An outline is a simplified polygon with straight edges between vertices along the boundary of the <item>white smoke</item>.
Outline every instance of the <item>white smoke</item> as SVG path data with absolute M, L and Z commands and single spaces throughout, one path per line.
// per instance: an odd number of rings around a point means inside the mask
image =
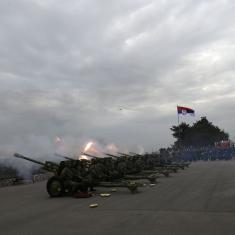
M 126 153 L 133 152 L 140 154 L 144 154 L 144 148 L 140 145 L 135 145 L 128 148 L 122 148 L 118 146 L 114 143 L 111 143 L 102 139 L 95 140 L 91 138 L 81 137 L 83 138 L 78 139 L 67 136 L 56 136 L 52 138 L 47 137 L 43 136 L 29 136 L 31 137 L 24 141 L 18 141 L 13 148 L 14 143 L 12 143 L 12 146 L 0 149 L 0 166 L 10 167 L 17 170 L 19 176 L 26 179 L 30 179 L 34 171 L 38 170 L 42 166 L 35 163 L 22 159 L 14 157 L 14 153 L 19 153 L 28 157 L 42 162 L 49 161 L 55 162 L 59 163 L 62 159 L 55 156 L 55 152 L 56 153 L 73 158 L 78 159 L 78 158 L 84 150 L 87 143 L 92 142 L 92 144 L 87 153 L 101 157 L 107 157 L 105 153 L 113 154 L 117 154 L 117 152 L 122 152 Z
M 39 169 L 39 166 L 29 162 L 13 157 L 14 152 L 12 151 L 0 150 L 0 166 L 3 167 L 11 168 L 17 171 L 17 176 L 21 177 L 25 179 L 31 179 L 32 173 L 38 169 Z

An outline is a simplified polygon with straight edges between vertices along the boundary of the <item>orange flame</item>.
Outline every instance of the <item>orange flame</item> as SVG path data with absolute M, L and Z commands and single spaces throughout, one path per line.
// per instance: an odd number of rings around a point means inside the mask
M 79 158 L 79 160 L 88 160 L 88 157 L 84 155 L 81 155 Z
M 88 151 L 91 147 L 93 144 L 93 142 L 89 142 L 88 144 L 87 142 L 86 148 L 85 146 L 84 152 Z

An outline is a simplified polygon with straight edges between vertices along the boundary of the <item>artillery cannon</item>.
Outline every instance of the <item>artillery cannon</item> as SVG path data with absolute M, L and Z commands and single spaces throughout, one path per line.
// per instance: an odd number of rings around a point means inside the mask
M 58 164 L 53 162 L 47 161 L 44 163 L 40 161 L 33 159 L 17 153 L 13 154 L 17 158 L 23 159 L 37 164 L 41 165 L 43 169 L 53 173 L 55 175 L 48 179 L 47 184 L 47 190 L 48 194 L 52 197 L 58 197 L 62 196 L 66 194 L 70 194 L 75 192 L 79 189 L 80 190 L 84 190 L 85 186 L 84 182 L 82 177 L 77 176 L 76 178 L 75 175 L 75 165 L 72 165 L 75 163 L 79 165 L 78 161 L 62 161 Z
M 125 153 L 120 152 L 116 152 L 119 154 L 123 156 L 130 157 L 131 157 L 133 156 Z
M 72 160 L 70 161 L 77 160 L 72 158 L 71 158 L 67 156 L 62 155 L 57 153 L 53 154 L 58 157 L 63 158 L 67 160 Z
M 92 182 L 94 180 L 89 178 L 89 168 L 87 169 L 82 160 L 62 161 L 58 164 L 53 162 L 48 161 L 44 163 L 40 161 L 27 157 L 17 153 L 13 155 L 18 158 L 26 160 L 37 164 L 42 166 L 42 168 L 50 172 L 54 173 L 54 176 L 48 179 L 47 184 L 47 190 L 48 194 L 52 197 L 59 197 L 67 194 L 70 195 L 76 193 L 79 189 L 79 191 L 86 192 L 89 187 L 97 186 L 106 187 L 125 187 L 129 189 L 132 193 L 136 192 L 137 188 L 142 185 L 135 182 L 127 181 L 122 179 L 118 179 L 115 181 L 111 180 L 106 182 L 96 180 L 95 186 Z M 83 154 L 90 157 L 100 159 L 100 158 L 93 156 L 89 154 Z
M 143 155 L 132 152 L 128 152 L 134 156 L 138 156 L 142 157 Z
M 156 183 L 156 179 L 158 178 L 157 172 L 153 172 L 149 173 L 149 174 L 145 172 L 145 173 L 144 175 L 142 171 L 139 172 L 135 174 L 128 174 L 128 171 L 127 174 L 123 176 L 123 179 L 128 180 L 137 180 L 146 179 L 150 181 L 150 183 Z M 106 155 L 112 157 L 116 159 L 121 159 L 123 158 L 112 154 L 107 153 L 103 153 Z
M 122 187 L 128 188 L 131 192 L 132 193 L 136 193 L 138 189 L 138 187 L 142 187 L 143 185 L 142 183 L 138 183 L 133 181 L 118 181 L 114 182 L 100 182 L 99 186 L 104 187 L 113 188 L 113 187 L 117 188 L 115 187 L 120 187 L 124 188 Z
M 107 153 L 103 153 L 108 156 L 116 159 L 120 158 L 121 157 L 111 154 Z
M 188 165 L 183 163 L 176 163 L 168 162 L 164 162 L 163 165 L 167 168 L 173 170 L 175 172 L 177 172 L 178 169 L 180 169 L 184 170 Z
M 47 182 L 47 192 L 52 197 L 59 197 L 68 194 L 72 195 L 79 191 L 86 192 L 90 186 L 91 190 L 93 186 L 108 187 L 124 187 L 129 189 L 132 193 L 136 192 L 139 186 L 143 185 L 134 181 L 134 180 L 147 179 L 154 184 L 159 174 L 169 174 L 169 171 L 176 171 L 180 168 L 187 166 L 186 164 L 180 163 L 173 163 L 165 161 L 154 156 L 146 154 L 144 156 L 136 154 L 134 156 L 118 152 L 121 156 L 117 156 L 113 154 L 105 153 L 104 154 L 110 157 L 101 158 L 84 152 L 80 153 L 93 159 L 91 160 L 78 160 L 58 154 L 54 155 L 67 159 L 58 163 L 49 161 L 43 162 L 27 157 L 17 153 L 14 154 L 15 157 L 29 161 L 39 165 L 44 169 L 55 174 Z
M 142 173 L 145 174 L 157 174 L 155 173 L 160 174 L 166 177 L 169 177 L 170 175 L 169 171 L 167 169 L 159 168 L 155 168 L 152 170 L 142 170 Z
M 141 174 L 143 175 L 156 174 L 163 174 L 164 176 L 169 177 L 169 171 L 166 169 L 165 169 L 158 167 L 160 168 L 151 168 L 146 170 L 145 168 L 141 170 Z M 123 156 L 134 158 L 133 157 L 135 158 L 136 155 L 138 157 L 142 157 L 143 159 L 144 156 L 136 154 L 137 153 L 132 153 L 132 152 L 130 153 L 135 154 L 135 156 L 124 153 L 120 152 L 116 152 L 119 154 Z
M 34 159 L 26 157 L 26 156 L 16 153 L 13 155 L 17 158 L 23 159 L 37 164 L 41 165 L 44 170 L 51 172 L 55 174 L 58 174 L 59 166 L 58 164 L 50 161 L 47 161 L 44 163 Z
M 130 193 L 134 193 L 139 189 L 137 188 L 144 185 L 130 180 L 134 180 L 134 178 L 132 177 L 122 177 L 120 173 L 119 175 L 117 169 L 113 168 L 113 163 L 114 163 L 112 158 L 118 159 L 120 157 L 111 154 L 105 153 L 104 154 L 110 157 L 103 157 L 103 158 L 95 156 L 90 154 L 85 153 L 81 153 L 96 160 L 98 160 L 91 164 L 91 168 L 93 164 L 97 164 L 102 166 L 102 168 L 100 174 L 100 175 L 105 174 L 104 180 L 100 179 L 102 180 L 95 185 L 95 186 L 104 187 L 122 187 L 127 188 L 132 192 Z M 150 180 L 154 181 L 153 176 Z
M 150 183 L 156 183 L 156 179 L 158 178 L 158 174 L 157 176 L 155 172 L 154 174 L 148 175 L 142 175 L 144 174 L 140 175 L 125 175 L 123 178 L 123 179 L 128 180 L 141 180 L 145 179 L 149 180 Z

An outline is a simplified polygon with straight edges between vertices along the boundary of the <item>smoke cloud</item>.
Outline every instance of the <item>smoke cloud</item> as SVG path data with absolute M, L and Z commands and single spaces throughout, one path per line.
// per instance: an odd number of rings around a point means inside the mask
M 89 140 L 97 141 L 102 147 L 112 143 L 121 150 L 138 152 L 151 151 L 171 145 L 174 141 L 171 135 L 170 126 L 177 124 L 176 105 L 186 105 L 196 110 L 196 119 L 182 119 L 182 121 L 193 122 L 204 116 L 230 134 L 231 138 L 235 138 L 234 115 L 234 90 L 235 34 L 234 27 L 235 17 L 234 13 L 235 2 L 231 0 L 197 1 L 190 0 L 182 1 L 178 0 L 168 1 L 139 0 L 103 1 L 83 0 L 79 1 L 51 0 L 0 1 L 0 112 L 0 150 L 9 150 L 44 160 L 51 159 L 55 161 L 54 152 L 72 155 L 78 154 Z M 17 159 L 11 160 L 12 155 L 1 154 L 1 158 L 21 164 Z M 57 135 L 63 141 L 60 145 L 54 142 Z

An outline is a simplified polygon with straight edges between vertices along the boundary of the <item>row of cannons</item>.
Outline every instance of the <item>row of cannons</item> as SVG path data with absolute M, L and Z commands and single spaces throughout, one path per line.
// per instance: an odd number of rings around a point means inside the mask
M 58 163 L 49 161 L 43 162 L 15 153 L 14 156 L 18 158 L 33 162 L 40 165 L 46 171 L 53 173 L 52 177 L 47 180 L 47 192 L 52 197 L 59 197 L 67 195 L 74 195 L 78 193 L 86 194 L 89 191 L 95 190 L 94 187 L 124 187 L 129 189 L 131 193 L 135 193 L 143 184 L 138 180 L 147 180 L 152 184 L 156 183 L 157 178 L 161 176 L 169 177 L 171 173 L 175 173 L 179 170 L 183 170 L 190 165 L 186 162 L 172 162 L 160 159 L 160 156 L 152 154 L 146 154 L 146 155 L 118 153 L 120 155 L 118 156 L 106 153 L 106 157 L 102 158 L 85 153 L 81 154 L 88 156 L 89 160 L 82 159 L 78 160 L 65 156 L 57 155 L 58 157 L 62 157 L 65 159 Z

